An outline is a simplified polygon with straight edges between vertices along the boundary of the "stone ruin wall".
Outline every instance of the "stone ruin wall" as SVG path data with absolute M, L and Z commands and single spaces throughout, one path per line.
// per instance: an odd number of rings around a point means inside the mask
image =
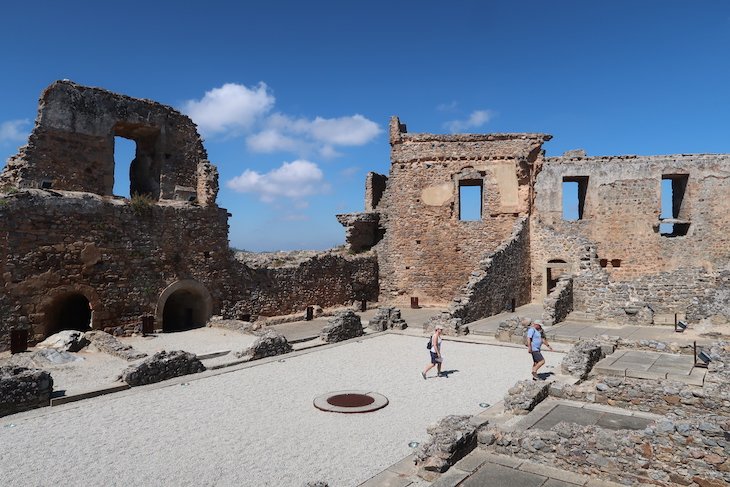
M 356 303 L 363 300 L 378 301 L 378 266 L 377 257 L 371 252 L 354 255 L 349 255 L 345 252 L 333 250 L 321 252 L 307 252 L 313 255 L 287 262 L 293 256 L 302 252 L 280 253 L 272 254 L 273 258 L 259 262 L 255 262 L 266 254 L 237 253 L 238 282 L 243 283 L 247 289 L 242 295 L 238 295 L 239 301 L 225 303 L 223 314 L 230 318 L 241 319 L 247 314 L 255 318 L 301 313 L 310 305 L 315 305 L 323 308 Z
M 53 194 L 40 190 L 28 190 L 4 196 L 0 201 L 0 240 L 3 246 L 0 265 L 0 280 L 5 290 L 0 311 L 0 349 L 6 348 L 10 328 L 29 328 L 35 340 L 45 338 L 55 299 L 77 293 L 84 295 L 93 307 L 92 326 L 96 329 L 133 326 L 139 323 L 141 315 L 157 315 L 161 293 L 169 286 L 179 281 L 194 280 L 203 285 L 211 294 L 214 310 L 231 293 L 230 284 L 226 210 L 215 207 L 193 207 L 183 208 L 167 205 L 153 205 L 139 209 L 115 200 L 110 201 L 87 193 Z
M 512 299 L 517 307 L 530 302 L 530 267 L 529 262 L 530 242 L 529 221 L 527 217 L 522 217 L 517 221 L 511 238 L 503 243 L 498 249 L 480 262 L 479 270 L 472 272 L 469 282 L 465 287 L 461 295 L 455 298 L 450 307 L 451 316 L 463 319 L 464 323 L 469 323 L 487 316 L 495 315 L 511 307 Z
M 162 328 L 163 307 L 174 290 L 194 293 L 196 320 L 204 322 L 232 294 L 239 293 L 230 273 L 231 256 L 227 234 L 227 212 L 214 204 L 218 190 L 217 169 L 209 162 L 193 121 L 170 107 L 60 80 L 49 86 L 41 96 L 37 119 L 27 145 L 9 160 L 0 177 L 0 242 L 0 277 L 4 290 L 0 298 L 0 350 L 8 349 L 10 329 L 27 329 L 33 342 L 60 328 L 60 303 L 74 296 L 87 300 L 92 310 L 91 326 L 96 329 L 117 328 L 129 329 L 139 324 L 141 315 L 156 316 L 155 328 Z M 112 195 L 114 180 L 114 136 L 133 139 L 137 146 L 136 158 L 130 163 L 130 192 L 147 196 L 130 200 Z
M 729 155 L 695 155 L 587 157 L 573 156 L 546 159 L 535 186 L 536 201 L 531 234 L 532 253 L 533 296 L 545 296 L 545 267 L 551 259 L 565 260 L 571 273 L 579 273 L 582 261 L 586 271 L 575 278 L 575 308 L 615 322 L 651 324 L 651 316 L 636 317 L 634 308 L 649 305 L 655 315 L 679 313 L 694 321 L 713 315 L 727 318 L 727 296 L 722 291 L 730 254 L 730 237 L 725 230 L 730 216 L 720 195 L 728 193 Z M 686 236 L 660 236 L 659 228 L 661 183 L 662 175 L 687 174 L 687 183 L 680 214 L 681 220 L 691 222 Z M 562 215 L 562 177 L 588 176 L 583 219 L 565 222 Z M 591 258 L 588 248 L 596 254 Z
M 542 162 L 541 144 L 551 136 L 536 134 L 439 135 L 429 134 L 409 134 L 395 116 L 390 123 L 391 167 L 386 189 L 377 207 L 385 234 L 377 249 L 379 259 L 381 300 L 398 303 L 407 301 L 410 296 L 418 296 L 420 304 L 445 304 L 458 294 L 481 260 L 497 249 L 511 235 L 519 216 L 528 214 L 532 198 L 531 183 Z M 459 181 L 482 182 L 482 219 L 478 221 L 459 221 Z
M 136 155 L 130 166 L 130 193 L 148 194 L 155 199 L 188 199 L 195 196 L 202 204 L 215 204 L 215 194 L 210 194 L 211 185 L 198 185 L 206 180 L 198 177 L 198 171 L 206 172 L 206 166 L 211 166 L 195 126 L 188 117 L 169 107 L 149 100 L 137 99 L 96 88 L 82 86 L 69 81 L 57 81 L 44 90 L 39 101 L 38 115 L 27 145 L 21 148 L 18 154 L 10 158 L 0 178 L 0 185 L 17 188 L 50 188 L 60 190 L 88 192 L 111 197 L 114 184 L 114 137 L 119 136 L 136 142 Z M 209 180 L 217 192 L 217 181 Z

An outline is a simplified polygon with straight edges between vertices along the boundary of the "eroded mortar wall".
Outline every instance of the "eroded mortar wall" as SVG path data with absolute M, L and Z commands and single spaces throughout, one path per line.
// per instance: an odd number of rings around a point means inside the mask
M 395 116 L 390 125 L 391 166 L 386 189 L 377 208 L 385 235 L 377 247 L 379 259 L 381 296 L 385 301 L 402 302 L 415 295 L 423 304 L 447 304 L 469 280 L 470 273 L 478 267 L 480 260 L 497 249 L 502 242 L 509 239 L 519 216 L 528 214 L 532 199 L 531 184 L 542 162 L 541 145 L 551 137 L 543 134 L 506 134 L 460 135 L 409 134 Z M 459 186 L 465 183 L 482 185 L 482 216 L 480 221 L 462 221 L 459 216 Z
M 46 326 L 54 299 L 76 293 L 84 295 L 93 307 L 92 326 L 97 329 L 138 324 L 141 315 L 155 315 L 159 296 L 168 285 L 184 279 L 194 279 L 208 289 L 213 300 L 213 312 L 218 311 L 221 302 L 235 292 L 229 270 L 231 257 L 228 245 L 226 211 L 217 207 L 198 207 L 181 203 L 157 204 L 135 207 L 120 200 L 108 199 L 87 193 L 50 192 L 39 190 L 22 190 L 0 198 L 0 241 L 2 245 L 0 276 L 4 291 L 0 306 L 0 350 L 6 348 L 10 328 L 30 328 L 31 338 L 40 339 L 46 335 Z
M 273 254 L 273 258 L 255 262 L 260 256 L 256 254 L 238 254 L 236 265 L 238 269 L 239 281 L 248 289 L 239 295 L 239 301 L 227 303 L 224 312 L 228 317 L 241 319 L 246 314 L 256 317 L 276 316 L 303 312 L 307 306 L 316 305 L 324 308 L 352 304 L 363 300 L 378 301 L 378 265 L 377 258 L 372 251 L 352 256 L 342 251 L 325 251 L 301 258 L 294 258 L 292 262 L 285 262 L 291 256 L 283 252 L 281 258 L 276 257 L 279 253 Z
M 572 156 L 546 159 L 535 186 L 536 202 L 531 228 L 532 291 L 533 297 L 546 295 L 546 268 L 550 260 L 564 260 L 573 273 L 580 271 L 581 260 L 592 263 L 574 281 L 575 308 L 616 322 L 652 322 L 645 317 L 637 319 L 636 308 L 649 305 L 655 315 L 680 313 L 695 321 L 703 317 L 728 315 L 729 311 L 721 304 L 727 300 L 722 290 L 725 286 L 720 273 L 729 269 L 730 237 L 727 231 L 730 215 L 724 197 L 730 189 L 730 155 L 697 155 L 590 157 Z M 662 176 L 685 176 L 687 184 L 682 203 L 681 222 L 690 222 L 686 236 L 664 236 L 660 232 L 661 190 Z M 583 218 L 576 221 L 563 220 L 562 196 L 563 178 L 579 177 L 588 177 Z M 591 260 L 586 250 L 589 246 L 595 249 L 595 258 Z
M 28 188 L 49 188 L 62 190 L 90 192 L 101 195 L 112 195 L 114 184 L 114 158 L 115 136 L 136 141 L 135 159 L 126 162 L 130 168 L 130 193 L 150 194 L 154 199 L 187 199 L 192 196 L 198 198 L 202 204 L 214 203 L 215 195 L 206 194 L 211 188 L 198 186 L 199 164 L 211 166 L 195 126 L 189 118 L 170 107 L 148 100 L 138 99 L 96 88 L 83 86 L 65 80 L 52 83 L 41 95 L 36 123 L 27 143 L 17 155 L 9 159 L 0 181 L 5 187 Z M 217 193 L 217 180 L 212 189 Z

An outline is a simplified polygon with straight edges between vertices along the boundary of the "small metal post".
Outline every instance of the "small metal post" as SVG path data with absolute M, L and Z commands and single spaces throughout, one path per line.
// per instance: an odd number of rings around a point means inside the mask
M 418 309 L 419 307 L 418 301 L 418 297 L 411 297 L 410 300 L 410 307 L 413 309 Z
M 360 308 L 361 312 L 365 312 L 367 309 L 367 300 L 361 300 L 361 304 Z
M 313 306 L 308 306 L 306 309 L 306 318 L 305 316 L 306 321 L 309 321 L 313 319 L 313 316 L 314 310 Z
M 515 312 L 516 310 L 516 299 L 512 297 L 510 305 L 510 310 L 511 312 Z
M 155 322 L 154 316 L 150 315 L 143 315 L 142 318 L 142 331 L 143 335 L 148 335 L 154 333 L 154 320 Z
M 11 354 L 13 354 L 27 351 L 28 339 L 28 329 L 10 329 L 10 348 Z

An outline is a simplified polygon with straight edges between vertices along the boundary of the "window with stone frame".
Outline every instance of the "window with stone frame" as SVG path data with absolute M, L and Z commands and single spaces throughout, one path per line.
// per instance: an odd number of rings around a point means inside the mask
M 479 179 L 468 179 L 459 181 L 459 220 L 464 221 L 478 221 L 482 220 L 483 208 L 483 180 Z

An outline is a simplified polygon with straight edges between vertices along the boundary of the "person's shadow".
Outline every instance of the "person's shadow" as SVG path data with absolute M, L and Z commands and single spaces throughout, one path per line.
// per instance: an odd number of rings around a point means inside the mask
M 540 380 L 546 380 L 552 376 L 555 375 L 554 372 L 546 372 L 542 373 L 538 373 L 537 375 Z
M 445 378 L 449 378 L 450 374 L 461 372 L 457 369 L 452 369 L 450 370 L 442 370 L 441 375 L 441 377 Z

